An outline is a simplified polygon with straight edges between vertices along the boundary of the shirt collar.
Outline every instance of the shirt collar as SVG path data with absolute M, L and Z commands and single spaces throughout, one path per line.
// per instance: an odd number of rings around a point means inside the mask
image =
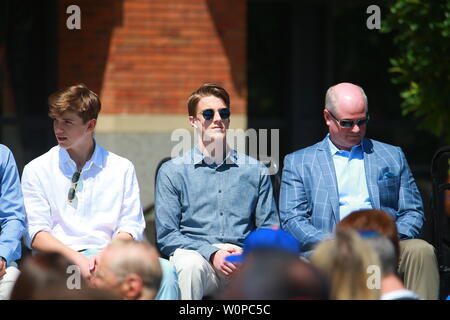
M 205 156 L 197 147 L 194 147 L 192 150 L 192 155 L 193 165 L 198 164 L 203 161 L 203 160 Z
M 224 160 L 221 164 L 217 165 L 219 166 L 224 163 L 230 164 L 229 160 L 235 164 L 238 164 L 238 156 L 237 152 L 233 149 L 229 148 L 226 156 Z M 193 148 L 192 153 L 192 160 L 194 165 L 200 163 L 204 160 L 205 156 L 198 148 L 197 146 Z
M 70 157 L 68 153 L 65 149 L 58 146 L 59 150 L 59 155 L 60 163 L 64 164 L 73 162 L 73 161 Z
M 103 153 L 100 146 L 96 143 L 95 138 L 94 140 L 94 152 L 89 160 L 85 163 L 86 170 L 89 170 L 93 163 L 94 164 L 99 168 L 103 168 Z M 71 163 L 75 164 L 68 153 L 64 148 L 59 147 L 60 162 L 63 164 Z
M 96 165 L 98 167 L 103 169 L 104 155 L 102 148 L 96 143 L 95 138 L 94 140 L 95 148 L 92 156 L 91 159 L 89 159 L 87 163 L 89 163 L 89 165 L 88 169 L 91 165 L 89 162 L 90 162 Z
M 328 140 L 331 156 L 333 156 L 337 154 L 340 155 L 347 157 L 350 159 L 356 158 L 359 159 L 363 159 L 363 144 L 362 139 L 357 145 L 353 146 L 351 150 L 350 151 L 342 150 L 338 149 L 331 140 L 330 136 L 328 134 Z

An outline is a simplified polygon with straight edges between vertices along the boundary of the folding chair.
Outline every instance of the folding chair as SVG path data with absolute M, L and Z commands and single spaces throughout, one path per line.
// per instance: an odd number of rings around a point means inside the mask
M 450 190 L 450 184 L 448 180 L 450 152 L 450 145 L 439 149 L 434 155 L 431 164 L 432 192 L 431 206 L 433 229 L 433 233 L 432 238 L 433 244 L 436 250 L 440 277 L 440 297 L 447 297 L 450 292 L 450 211 L 450 199 L 446 191 Z

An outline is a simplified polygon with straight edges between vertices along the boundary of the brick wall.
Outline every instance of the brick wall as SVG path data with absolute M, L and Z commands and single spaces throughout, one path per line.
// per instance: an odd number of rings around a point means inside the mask
M 58 9 L 59 27 L 59 69 L 59 87 L 84 82 L 95 91 L 100 93 L 103 105 L 102 114 L 128 113 L 133 114 L 186 114 L 186 100 L 189 94 L 204 82 L 215 82 L 224 86 L 231 94 L 233 113 L 246 114 L 246 0 L 94 0 L 60 0 Z M 77 4 L 81 10 L 81 30 L 67 30 L 66 25 L 67 14 L 65 9 L 72 4 Z

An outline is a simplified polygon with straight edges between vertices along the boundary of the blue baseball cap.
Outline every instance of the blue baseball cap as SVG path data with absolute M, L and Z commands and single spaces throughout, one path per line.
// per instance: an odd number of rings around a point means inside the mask
M 292 236 L 284 230 L 278 229 L 260 228 L 250 233 L 245 240 L 244 243 L 243 253 L 239 255 L 231 255 L 226 257 L 225 260 L 229 262 L 236 263 L 242 263 L 247 255 L 253 251 L 259 249 L 273 249 L 283 251 L 294 254 L 294 255 L 298 255 L 300 251 L 300 246 L 298 241 Z
M 359 234 L 361 238 L 366 239 L 378 237 L 382 236 L 381 234 L 375 231 L 371 230 L 358 230 L 358 234 Z

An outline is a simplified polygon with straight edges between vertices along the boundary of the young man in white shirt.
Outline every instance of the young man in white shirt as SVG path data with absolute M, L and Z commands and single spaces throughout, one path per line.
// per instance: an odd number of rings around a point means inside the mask
M 58 145 L 25 166 L 22 177 L 22 187 L 28 226 L 28 231 L 26 235 L 27 245 L 35 251 L 44 252 L 58 252 L 79 266 L 82 275 L 90 280 L 98 262 L 98 255 L 112 239 L 135 240 L 142 240 L 145 223 L 140 199 L 138 183 L 133 164 L 128 160 L 105 150 L 94 141 L 93 136 L 101 106 L 99 97 L 82 84 L 78 84 L 59 91 L 49 97 L 49 115 L 53 120 L 53 126 Z M 174 292 L 178 290 L 176 274 L 172 266 L 161 261 L 163 269 L 170 272 L 164 273 L 164 285 L 160 289 Z M 169 295 L 162 298 L 176 299 L 177 295 Z

